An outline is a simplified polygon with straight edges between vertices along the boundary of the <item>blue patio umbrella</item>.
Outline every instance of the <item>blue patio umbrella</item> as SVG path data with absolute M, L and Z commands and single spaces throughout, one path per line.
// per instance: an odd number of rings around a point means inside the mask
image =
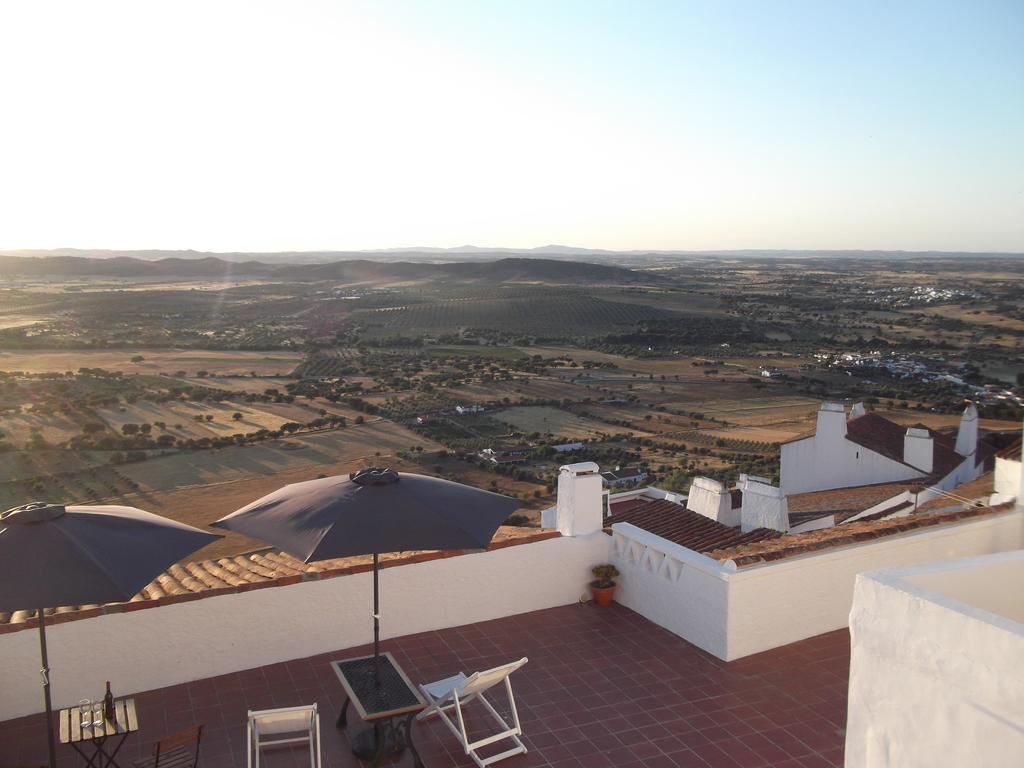
M 128 601 L 168 567 L 221 536 L 127 506 L 72 506 L 35 502 L 0 513 L 0 611 L 33 610 L 37 611 L 41 658 L 41 671 L 46 717 L 50 768 L 55 768 L 55 750 L 44 608 L 108 603 Z
M 498 528 L 521 503 L 509 497 L 435 477 L 372 467 L 346 476 L 334 476 L 287 485 L 219 520 L 212 525 L 265 541 L 305 562 L 361 555 L 373 555 L 373 579 L 374 657 L 379 659 L 379 554 L 388 552 L 422 550 L 486 549 Z
M 379 553 L 420 550 L 486 549 L 498 528 L 520 504 L 515 499 L 434 477 L 373 467 L 346 476 L 329 477 L 288 485 L 257 500 L 212 525 L 267 542 L 306 562 L 360 555 L 373 555 L 374 686 L 381 686 L 380 666 Z M 373 728 L 352 744 L 356 754 L 365 759 L 377 753 L 377 730 Z

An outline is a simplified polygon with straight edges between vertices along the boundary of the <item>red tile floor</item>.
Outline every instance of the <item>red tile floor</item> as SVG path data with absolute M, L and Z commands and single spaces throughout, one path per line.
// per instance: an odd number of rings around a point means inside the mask
M 415 682 L 435 680 L 463 670 L 468 673 L 526 656 L 531 661 L 511 678 L 529 752 L 500 763 L 505 768 L 671 768 L 685 766 L 807 768 L 842 766 L 849 657 L 848 632 L 841 630 L 726 664 L 620 606 L 573 605 L 452 629 L 407 636 L 383 642 Z M 141 730 L 128 739 L 118 759 L 122 765 L 149 753 L 156 739 L 198 722 L 205 726 L 200 766 L 236 768 L 244 767 L 246 710 L 319 702 L 325 767 L 340 768 L 362 765 L 351 753 L 348 738 L 363 726 L 350 709 L 347 734 L 334 728 L 343 692 L 327 661 L 370 652 L 365 646 L 136 694 Z M 41 714 L 0 723 L 0 765 L 45 764 L 44 724 Z M 414 727 L 414 737 L 427 768 L 473 765 L 437 718 Z M 310 765 L 301 751 L 266 752 L 265 768 Z M 68 748 L 60 746 L 59 768 L 84 764 Z M 494 688 L 492 699 L 505 711 L 503 688 Z M 395 760 L 393 765 L 412 766 L 408 752 Z M 470 732 L 482 722 L 472 719 Z

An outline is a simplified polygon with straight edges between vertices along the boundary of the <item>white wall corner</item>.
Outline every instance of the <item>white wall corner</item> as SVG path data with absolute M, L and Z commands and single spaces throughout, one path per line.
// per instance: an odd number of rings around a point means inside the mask
M 561 466 L 559 470 L 556 507 L 556 527 L 563 536 L 581 536 L 603 530 L 604 501 L 602 481 L 598 465 L 592 461 Z

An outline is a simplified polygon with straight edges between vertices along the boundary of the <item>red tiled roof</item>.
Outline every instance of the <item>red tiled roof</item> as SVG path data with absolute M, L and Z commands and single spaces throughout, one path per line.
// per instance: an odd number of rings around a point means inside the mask
M 987 497 L 994 493 L 994 472 L 987 472 L 974 480 L 958 485 L 949 492 L 953 496 L 968 500 L 968 503 L 977 499 L 983 499 L 987 501 Z M 954 504 L 962 506 L 965 502 L 960 502 L 956 499 L 943 495 L 925 502 L 918 507 L 918 512 L 927 512 L 947 508 Z
M 778 560 L 831 548 L 857 544 L 888 536 L 940 525 L 947 525 L 974 518 L 1010 511 L 1014 506 L 1013 502 L 992 507 L 977 507 L 931 514 L 916 514 L 905 517 L 882 520 L 858 521 L 834 527 L 803 533 L 784 535 L 768 540 L 725 547 L 705 553 L 723 562 L 731 560 L 739 567 Z
M 955 452 L 956 433 L 939 432 L 919 423 L 908 426 L 897 423 L 875 413 L 867 413 L 861 416 L 848 419 L 846 426 L 846 439 L 860 446 L 903 464 L 904 439 L 908 428 L 920 429 L 929 433 L 934 443 L 933 468 L 929 478 L 938 479 L 946 476 L 964 461 L 964 458 Z M 815 436 L 815 431 L 784 440 L 784 444 L 795 442 Z M 982 455 L 982 444 L 979 444 L 978 463 L 988 457 Z
M 104 614 L 122 612 L 223 594 L 329 578 L 367 571 L 372 568 L 372 558 L 368 555 L 305 563 L 283 552 L 266 551 L 230 557 L 174 565 L 154 580 L 128 602 L 103 605 L 65 606 L 46 611 L 47 624 Z M 557 531 L 501 526 L 488 549 L 492 550 L 512 545 L 529 543 L 559 536 Z M 400 552 L 381 555 L 381 568 L 463 555 L 463 550 Z M 0 612 L 0 633 L 37 625 L 36 611 L 17 611 L 13 613 Z
M 921 481 L 904 481 L 809 492 L 788 495 L 787 499 L 791 522 L 795 520 L 803 521 L 828 514 L 854 514 L 860 512 L 908 490 L 918 490 L 921 486 Z
M 964 458 L 955 452 L 955 435 L 933 430 L 922 424 L 916 424 L 909 427 L 899 424 L 874 413 L 868 413 L 848 421 L 846 439 L 898 462 L 903 463 L 904 440 L 908 428 L 924 430 L 931 435 L 934 447 L 932 477 L 942 478 L 963 462 Z
M 915 504 L 911 501 L 907 500 L 882 509 L 871 514 L 859 518 L 854 522 L 858 522 L 882 519 L 907 509 L 912 509 Z
M 997 458 L 1009 459 L 1019 461 L 1021 460 L 1022 446 L 1022 439 L 1019 438 L 1008 446 L 994 453 Z
M 698 552 L 708 552 L 718 548 L 734 546 L 781 536 L 777 531 L 761 528 L 744 534 L 737 528 L 731 528 L 671 501 L 647 499 L 640 497 L 610 504 L 610 514 L 605 517 L 605 528 L 615 523 L 627 522 L 651 533 Z

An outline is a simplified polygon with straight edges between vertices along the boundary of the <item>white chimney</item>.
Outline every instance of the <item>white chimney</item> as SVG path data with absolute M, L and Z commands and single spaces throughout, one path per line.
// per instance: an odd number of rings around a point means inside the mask
M 858 402 L 852 406 L 849 416 L 850 420 L 851 419 L 857 418 L 866 414 L 866 410 L 863 402 Z
M 603 486 L 598 464 L 592 462 L 584 462 L 562 466 L 559 470 L 556 507 L 556 527 L 563 536 L 579 536 L 603 530 Z
M 783 532 L 789 532 L 789 519 L 787 498 L 780 488 L 776 488 L 762 478 L 755 478 L 751 476 L 741 476 L 740 487 L 742 494 L 741 521 L 741 530 L 745 533 L 758 528 L 766 528 Z
M 955 451 L 962 456 L 967 457 L 974 455 L 977 449 L 978 437 L 978 413 L 974 403 L 969 403 L 964 410 L 960 423 L 955 446 Z
M 816 432 L 816 438 L 830 442 L 837 441 L 846 436 L 846 417 L 844 407 L 841 403 L 822 403 L 817 415 Z
M 740 509 L 733 510 L 730 491 L 720 482 L 706 477 L 696 477 L 692 482 L 687 499 L 686 508 L 697 513 L 728 526 L 734 527 L 740 525 Z
M 934 450 L 932 437 L 928 430 L 914 427 L 907 429 L 904 441 L 904 462 L 926 473 L 932 472 Z

